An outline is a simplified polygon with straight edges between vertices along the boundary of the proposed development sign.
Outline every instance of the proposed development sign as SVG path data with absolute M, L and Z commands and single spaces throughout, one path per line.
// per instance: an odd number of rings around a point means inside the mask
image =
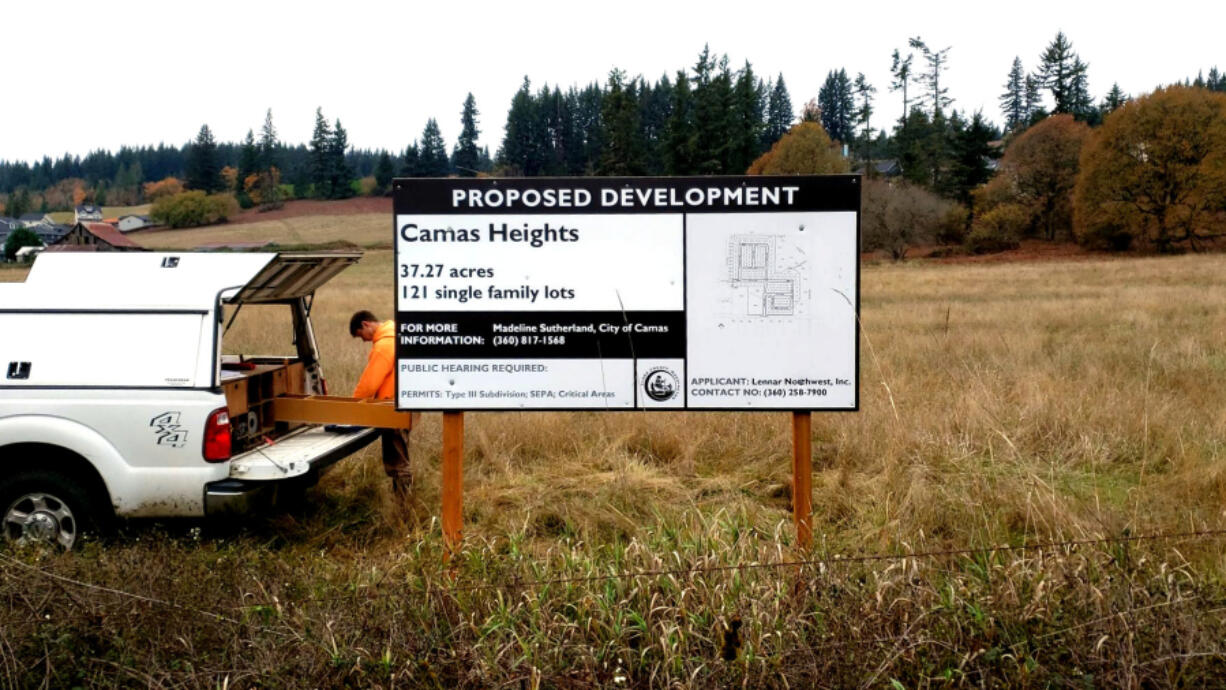
M 783 177 L 427 179 L 396 179 L 394 186 L 398 408 L 403 410 L 554 409 L 854 410 L 858 407 L 859 178 L 855 176 Z

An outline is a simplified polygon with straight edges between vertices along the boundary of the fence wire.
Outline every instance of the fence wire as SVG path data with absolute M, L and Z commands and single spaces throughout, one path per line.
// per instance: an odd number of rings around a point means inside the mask
M 1085 546 L 1226 538 L 1226 529 L 1178 532 L 1039 542 L 986 547 L 942 549 L 901 553 L 837 554 L 820 558 L 800 559 L 761 563 L 757 562 L 707 566 L 650 569 L 583 576 L 572 576 L 515 581 L 501 584 L 460 585 L 445 573 L 441 573 L 437 583 L 432 583 L 431 589 L 448 593 L 466 593 L 488 591 L 510 592 L 559 585 L 572 585 L 651 577 L 662 577 L 789 568 L 798 569 L 873 562 L 896 562 L 910 560 L 928 560 L 956 556 L 984 556 L 1012 552 L 1065 550 Z M 192 613 L 218 621 L 238 625 L 246 623 L 230 616 L 164 599 L 140 594 L 64 576 L 35 565 L 28 564 L 4 554 L 0 554 L 0 563 L 11 567 L 4 569 L 6 579 L 13 579 L 12 569 L 52 580 L 61 584 L 138 601 L 155 606 Z M 372 599 L 400 595 L 404 592 L 355 592 L 346 595 L 333 597 L 308 597 L 294 603 L 320 603 L 356 599 Z M 230 606 L 231 611 L 248 611 L 262 607 L 273 606 L 271 602 Z

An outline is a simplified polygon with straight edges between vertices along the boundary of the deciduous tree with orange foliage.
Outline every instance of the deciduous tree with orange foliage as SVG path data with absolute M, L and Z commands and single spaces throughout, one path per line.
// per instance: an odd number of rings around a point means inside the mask
M 143 188 L 146 201 L 151 203 L 161 198 L 178 194 L 185 190 L 181 181 L 174 177 L 168 177 L 156 182 L 145 183 Z
M 1049 117 L 1026 130 L 1009 145 L 1000 163 L 998 175 L 975 199 L 980 202 L 993 198 L 1016 205 L 1029 216 L 1034 232 L 1049 240 L 1054 240 L 1064 231 L 1072 231 L 1072 192 L 1076 182 L 1081 151 L 1090 134 L 1090 128 L 1068 113 Z M 976 213 L 990 211 L 996 204 L 977 205 Z
M 239 172 L 237 168 L 227 165 L 222 168 L 220 172 L 221 177 L 225 186 L 226 191 L 234 192 L 238 190 L 240 182 L 238 178 Z
M 254 204 L 258 205 L 261 212 L 280 208 L 284 205 L 280 189 L 281 174 L 279 170 L 274 166 L 266 170 L 248 175 L 243 183 L 243 190 Z
M 1192 87 L 1172 86 L 1137 99 L 1110 113 L 1083 153 L 1075 197 L 1077 238 L 1085 244 L 1122 249 L 1140 241 L 1163 253 L 1185 244 L 1196 251 L 1199 242 L 1226 236 L 1226 95 Z
M 828 174 L 848 172 L 848 162 L 841 155 L 837 147 L 819 123 L 805 121 L 794 126 L 773 145 L 771 149 L 753 162 L 746 173 L 752 175 Z

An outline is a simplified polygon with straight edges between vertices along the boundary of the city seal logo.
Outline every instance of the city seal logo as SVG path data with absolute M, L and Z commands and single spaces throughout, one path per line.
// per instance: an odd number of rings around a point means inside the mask
M 643 390 L 650 399 L 657 402 L 664 402 L 675 398 L 678 394 L 680 383 L 678 378 L 671 368 L 665 367 L 657 367 L 648 371 L 643 378 Z

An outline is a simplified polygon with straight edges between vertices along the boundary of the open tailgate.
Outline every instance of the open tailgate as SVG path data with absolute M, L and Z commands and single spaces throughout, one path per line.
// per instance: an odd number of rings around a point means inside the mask
M 275 442 L 246 452 L 233 458 L 230 463 L 230 478 L 250 481 L 271 481 L 288 479 L 305 474 L 313 469 L 320 470 L 360 450 L 374 440 L 379 433 L 377 429 L 360 429 L 348 432 L 329 431 L 319 426 L 307 426 L 293 431 L 279 438 Z

